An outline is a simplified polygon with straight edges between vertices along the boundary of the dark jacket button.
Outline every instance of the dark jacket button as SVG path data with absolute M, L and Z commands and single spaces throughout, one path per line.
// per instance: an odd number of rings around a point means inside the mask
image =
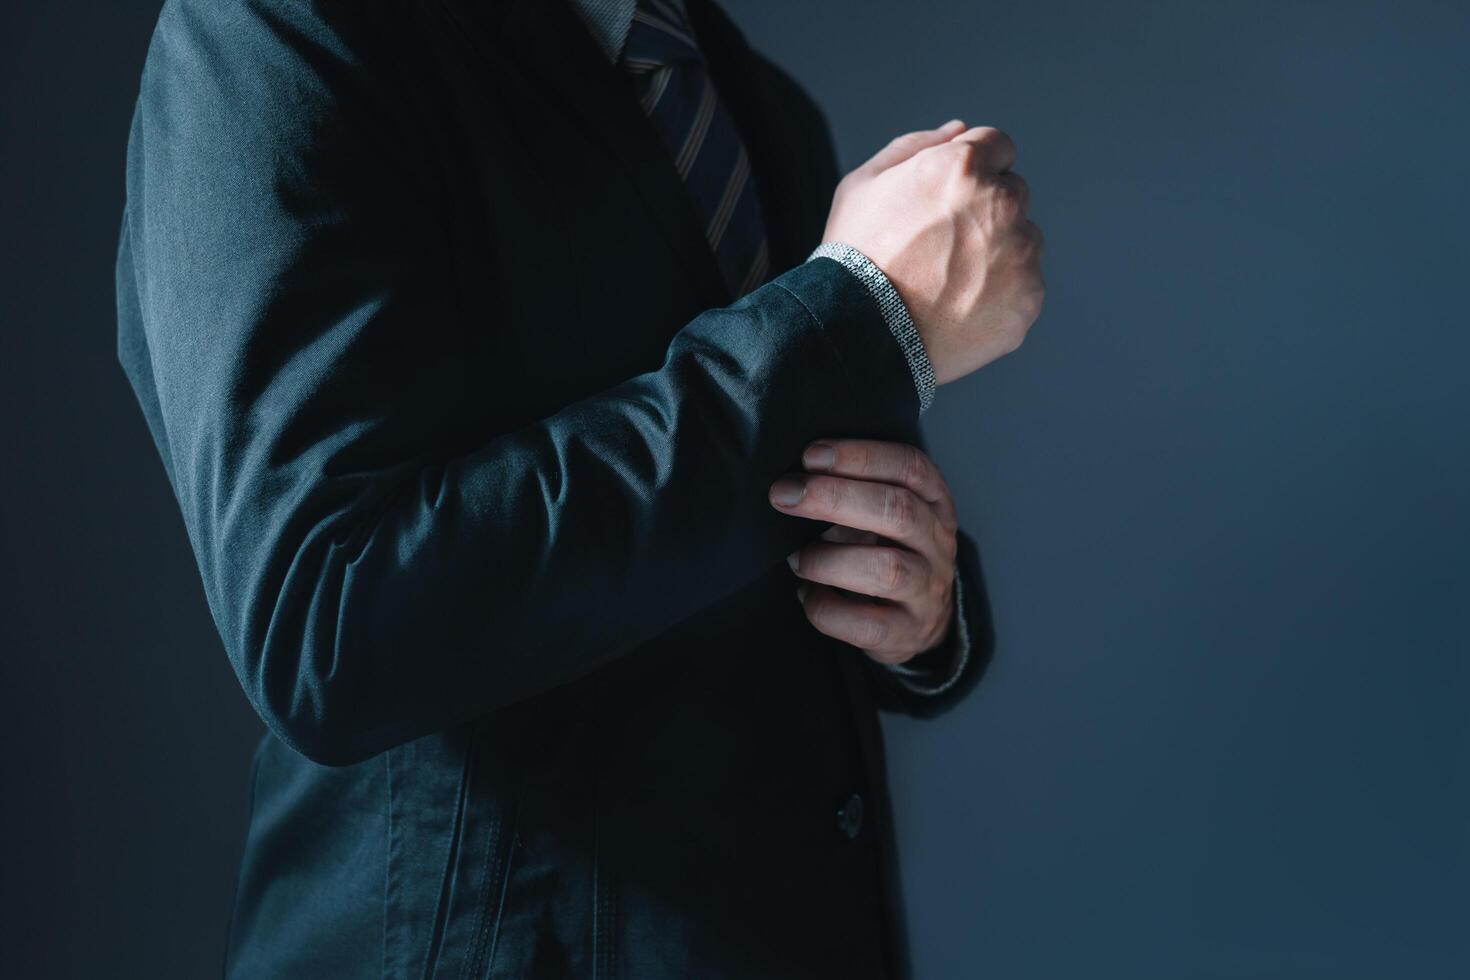
M 838 812 L 838 822 L 839 828 L 848 839 L 856 838 L 861 829 L 863 817 L 863 801 L 860 795 L 853 793 Z

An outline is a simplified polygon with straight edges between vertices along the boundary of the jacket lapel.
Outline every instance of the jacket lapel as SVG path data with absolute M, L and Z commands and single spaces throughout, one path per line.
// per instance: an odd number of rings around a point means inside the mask
M 624 165 L 639 195 L 697 290 L 710 306 L 725 305 L 730 299 L 718 266 L 672 160 L 637 103 L 629 78 L 607 61 L 565 0 L 504 0 L 500 5 L 484 0 L 444 0 L 483 52 L 496 59 L 511 59 L 536 85 L 549 101 L 576 119 Z
M 512 61 L 554 105 L 575 118 L 618 159 L 629 175 L 641 199 L 707 306 L 723 306 L 732 301 L 698 216 L 667 151 L 637 103 L 629 78 L 605 58 L 566 0 L 442 0 L 484 56 Z M 711 76 L 747 148 L 767 230 L 773 273 L 782 271 L 802 258 L 796 254 L 804 243 L 794 241 L 793 216 L 802 210 L 783 174 L 790 169 L 789 149 L 782 151 L 784 114 L 765 88 L 761 74 L 751 69 L 752 53 L 734 25 L 707 0 L 686 0 Z

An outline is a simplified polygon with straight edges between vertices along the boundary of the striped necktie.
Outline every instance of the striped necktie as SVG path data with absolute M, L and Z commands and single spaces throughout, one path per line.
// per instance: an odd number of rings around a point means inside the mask
M 667 148 L 705 228 L 706 237 L 732 295 L 737 298 L 762 284 L 770 267 L 768 245 L 747 154 L 730 115 L 720 103 L 680 0 L 638 0 L 618 65 L 633 75 L 641 106 Z

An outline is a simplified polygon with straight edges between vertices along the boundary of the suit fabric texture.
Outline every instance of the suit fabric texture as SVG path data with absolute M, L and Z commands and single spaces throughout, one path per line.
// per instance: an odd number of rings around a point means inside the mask
M 768 237 L 773 278 L 733 302 L 675 170 L 621 74 L 559 0 L 168 0 L 149 48 L 130 136 L 118 264 L 119 352 L 176 496 L 226 654 L 266 731 L 253 760 L 248 827 L 224 968 L 230 977 L 905 977 L 907 966 L 878 710 L 939 715 L 972 689 L 986 658 L 973 655 L 960 682 L 929 698 L 805 621 L 784 557 L 826 527 L 771 509 L 765 491 L 815 437 L 855 436 L 921 443 L 914 378 L 869 293 L 835 260 L 801 261 L 818 242 L 838 173 L 825 120 L 793 80 L 758 54 L 709 0 L 687 3 L 711 72 L 747 146 Z M 976 545 L 961 531 L 959 556 L 969 635 L 987 643 L 991 633 Z

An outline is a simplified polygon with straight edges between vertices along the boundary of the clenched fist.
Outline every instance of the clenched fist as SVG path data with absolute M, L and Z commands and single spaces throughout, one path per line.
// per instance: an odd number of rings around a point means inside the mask
M 940 384 L 951 382 L 1016 349 L 1041 311 L 1045 289 L 1039 265 L 1044 242 L 1039 228 L 1026 217 L 1030 193 L 1024 178 L 1012 171 L 1017 147 L 1006 134 L 992 127 L 968 128 L 958 119 L 937 129 L 904 134 L 841 180 L 834 197 L 822 240 L 846 243 L 862 252 L 887 275 L 908 308 Z

